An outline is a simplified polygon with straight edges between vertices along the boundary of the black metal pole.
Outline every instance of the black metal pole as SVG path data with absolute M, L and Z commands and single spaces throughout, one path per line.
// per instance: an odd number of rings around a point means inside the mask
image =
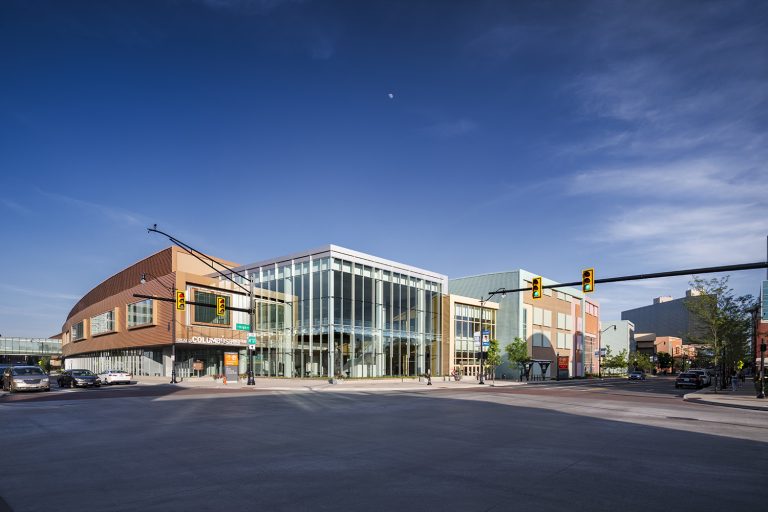
M 255 333 L 255 325 L 256 321 L 255 316 L 255 298 L 254 283 L 252 279 L 250 279 L 249 293 L 250 297 L 250 325 L 251 333 Z M 247 349 L 248 360 L 247 377 L 247 385 L 255 385 L 255 380 L 252 368 L 252 361 L 253 351 L 250 344 Z
M 481 299 L 480 304 L 480 369 L 479 384 L 484 385 L 483 367 L 484 363 L 483 338 L 483 318 L 484 304 L 487 299 Z
M 760 390 L 757 396 L 760 400 L 765 398 L 765 388 L 764 384 L 765 378 L 765 374 L 764 355 L 767 347 L 766 346 L 765 339 L 764 339 L 760 346 L 760 355 L 761 353 L 760 362 L 760 376 L 759 374 L 760 382 Z

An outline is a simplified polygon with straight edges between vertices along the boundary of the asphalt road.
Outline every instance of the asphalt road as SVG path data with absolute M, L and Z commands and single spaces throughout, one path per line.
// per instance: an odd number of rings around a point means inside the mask
M 107 510 L 434 510 L 500 511 L 511 510 L 645 510 L 655 506 L 762 509 L 768 453 L 768 416 L 765 412 L 722 408 L 684 402 L 672 382 L 660 380 L 641 382 L 611 381 L 578 383 L 405 392 L 225 391 L 164 386 L 130 386 L 93 390 L 55 391 L 0 400 L 0 450 L 6 463 L 0 482 L 0 497 L 12 511 L 92 509 Z

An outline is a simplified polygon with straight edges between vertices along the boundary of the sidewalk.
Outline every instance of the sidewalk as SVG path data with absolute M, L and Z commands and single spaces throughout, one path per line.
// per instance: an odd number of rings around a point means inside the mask
M 736 391 L 726 390 L 718 390 L 716 394 L 712 387 L 707 388 L 684 395 L 684 400 L 691 402 L 722 406 L 756 410 L 768 411 L 768 398 L 762 399 L 756 398 L 755 388 L 753 382 L 748 381 L 738 387 Z
M 336 379 L 335 383 L 330 383 L 327 378 L 319 379 L 313 379 L 256 377 L 254 386 L 248 386 L 243 378 L 237 383 L 230 382 L 225 385 L 221 379 L 215 380 L 210 377 L 189 377 L 182 380 L 176 385 L 180 387 L 195 388 L 261 390 L 302 390 L 324 391 L 391 391 L 441 389 L 452 389 L 481 387 L 475 378 L 466 378 L 459 381 L 441 377 L 432 377 L 432 386 L 427 386 L 426 378 L 349 379 Z M 140 385 L 169 385 L 169 377 L 134 376 L 134 381 Z M 495 380 L 495 387 L 526 385 L 524 383 L 508 380 Z M 485 380 L 485 386 L 494 386 L 493 380 Z

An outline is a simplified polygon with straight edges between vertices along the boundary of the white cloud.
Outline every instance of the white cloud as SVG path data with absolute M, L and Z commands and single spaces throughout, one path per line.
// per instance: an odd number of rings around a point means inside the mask
M 81 299 L 76 295 L 49 291 L 42 289 L 37 289 L 25 288 L 7 284 L 0 283 L 0 288 L 14 294 L 20 294 L 33 297 L 40 298 L 62 300 L 72 301 Z
M 763 167 L 758 169 L 751 167 L 744 169 L 745 162 L 728 162 L 722 163 L 709 159 L 686 159 L 678 161 L 656 164 L 647 164 L 636 166 L 619 166 L 580 173 L 570 179 L 566 191 L 574 195 L 593 193 L 597 194 L 614 193 L 645 200 L 652 198 L 667 200 L 671 199 L 678 202 L 701 201 L 705 199 L 716 199 L 719 204 L 725 200 L 736 200 L 742 203 L 746 201 L 764 202 L 768 196 L 768 181 L 760 177 L 768 175 L 768 168 Z
M 27 215 L 31 213 L 31 210 L 19 204 L 14 201 L 7 199 L 2 199 L 0 202 L 4 207 L 15 212 L 15 213 L 23 215 Z
M 121 225 L 125 225 L 134 226 L 141 225 L 145 226 L 149 224 L 149 220 L 142 215 L 115 207 L 86 201 L 54 193 L 38 190 L 38 192 L 50 198 L 76 208 L 84 210 L 92 213 L 96 213 L 108 219 Z

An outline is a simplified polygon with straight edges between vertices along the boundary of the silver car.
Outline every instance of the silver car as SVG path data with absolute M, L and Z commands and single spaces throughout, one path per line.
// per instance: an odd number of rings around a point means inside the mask
M 39 366 L 15 366 L 4 369 L 2 381 L 3 389 L 12 393 L 17 391 L 26 390 L 37 390 L 50 391 L 50 383 L 48 375 Z

